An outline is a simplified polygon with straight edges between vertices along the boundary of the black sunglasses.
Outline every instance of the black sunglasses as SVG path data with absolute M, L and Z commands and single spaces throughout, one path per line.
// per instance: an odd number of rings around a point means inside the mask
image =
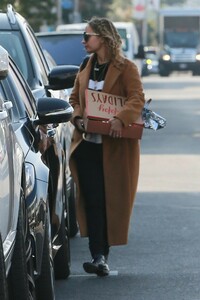
M 91 36 L 99 36 L 99 34 L 95 33 L 90 33 L 84 32 L 83 34 L 83 38 L 85 42 L 88 42 Z

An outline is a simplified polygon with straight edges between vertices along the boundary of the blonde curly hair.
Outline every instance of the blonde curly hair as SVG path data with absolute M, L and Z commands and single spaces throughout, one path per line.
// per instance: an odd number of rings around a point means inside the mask
M 92 28 L 94 32 L 100 35 L 105 40 L 105 44 L 106 44 L 110 52 L 110 58 L 113 59 L 121 60 L 120 58 L 122 55 L 122 41 L 120 36 L 117 30 L 114 25 L 109 19 L 105 18 L 96 17 L 92 17 L 91 20 L 87 21 L 87 24 Z

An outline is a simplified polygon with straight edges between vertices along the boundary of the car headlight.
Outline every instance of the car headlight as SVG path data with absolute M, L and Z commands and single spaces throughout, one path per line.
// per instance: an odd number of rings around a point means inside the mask
M 28 197 L 31 193 L 33 191 L 35 184 L 35 170 L 33 165 L 29 163 L 27 163 L 25 164 L 26 178 L 26 186 L 25 197 Z
M 148 65 L 152 64 L 152 60 L 150 59 L 146 59 L 146 64 Z
M 200 61 L 200 54 L 199 52 L 196 56 L 196 60 L 199 61 Z
M 170 61 L 171 58 L 169 54 L 164 54 L 162 57 L 163 60 L 166 61 Z

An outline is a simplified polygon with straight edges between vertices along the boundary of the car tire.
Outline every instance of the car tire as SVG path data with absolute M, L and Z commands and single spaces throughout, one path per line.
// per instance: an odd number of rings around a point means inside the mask
M 70 274 L 70 244 L 68 231 L 65 225 L 66 223 L 65 218 L 65 214 L 63 209 L 63 211 L 61 223 L 58 234 L 59 244 L 60 242 L 61 246 L 56 254 L 56 255 L 54 259 L 54 264 L 55 278 L 58 279 L 66 279 Z
M 168 77 L 170 74 L 170 70 L 169 70 L 165 67 L 161 65 L 159 67 L 159 75 L 162 77 Z
M 192 71 L 192 76 L 200 76 L 200 72 L 198 71 Z
M 55 300 L 55 294 L 54 273 L 54 268 L 52 251 L 52 247 L 50 229 L 50 224 L 49 209 L 48 211 L 45 226 L 45 232 L 43 250 L 41 267 L 41 271 L 38 278 L 36 282 L 37 294 L 37 299 L 40 300 L 48 299 L 49 300 Z
M 27 268 L 26 248 L 25 231 L 24 224 L 26 224 L 23 212 L 26 210 L 23 210 L 24 198 L 22 192 L 21 204 L 19 208 L 19 212 L 17 228 L 16 238 L 13 256 L 12 259 L 11 267 L 8 278 L 9 288 L 9 299 L 13 299 L 13 300 L 17 299 L 26 300 L 30 298 L 29 295 L 30 295 L 29 290 L 29 284 Z
M 34 266 L 32 254 L 33 251 L 32 246 L 29 229 L 29 227 L 27 227 L 28 232 L 27 233 L 29 237 L 26 242 L 26 255 L 27 267 L 27 271 L 29 287 L 29 299 L 34 300 L 36 300 L 36 290 L 35 281 L 34 270 Z
M 63 196 L 62 194 L 63 206 L 62 215 L 60 227 L 58 233 L 58 237 L 59 243 L 61 246 L 57 252 L 54 258 L 54 264 L 55 278 L 58 279 L 66 279 L 70 274 L 70 248 L 69 227 L 68 217 L 69 213 L 69 206 L 67 194 L 66 177 L 64 173 L 63 180 Z
M 75 202 L 76 194 L 76 189 L 75 184 L 72 178 L 70 185 L 70 194 L 68 199 L 69 211 L 69 235 L 71 238 L 76 236 L 76 235 L 78 232 L 78 228 L 76 214 Z
M 6 272 L 5 268 L 4 257 L 2 241 L 1 234 L 0 235 L 0 271 L 1 269 L 0 274 L 0 299 L 3 300 L 8 300 L 8 291 L 6 277 Z
M 161 72 L 158 74 L 162 77 L 168 77 L 169 75 L 169 73 L 167 72 Z

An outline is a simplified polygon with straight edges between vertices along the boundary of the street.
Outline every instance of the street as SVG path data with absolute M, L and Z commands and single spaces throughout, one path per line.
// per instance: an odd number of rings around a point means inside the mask
M 149 76 L 142 79 L 147 100 L 152 97 L 151 109 L 167 119 L 167 127 L 157 132 L 145 129 L 141 143 L 141 163 L 137 197 L 136 197 L 129 234 L 129 245 L 111 248 L 109 262 L 111 273 L 109 277 L 101 278 L 84 273 L 81 263 L 90 260 L 87 239 L 81 239 L 78 234 L 71 242 L 71 276 L 66 280 L 56 281 L 56 300 L 63 300 L 130 300 L 200 300 L 200 199 L 199 195 L 200 189 L 200 77 L 193 77 L 189 74 L 174 74 L 169 77 Z

